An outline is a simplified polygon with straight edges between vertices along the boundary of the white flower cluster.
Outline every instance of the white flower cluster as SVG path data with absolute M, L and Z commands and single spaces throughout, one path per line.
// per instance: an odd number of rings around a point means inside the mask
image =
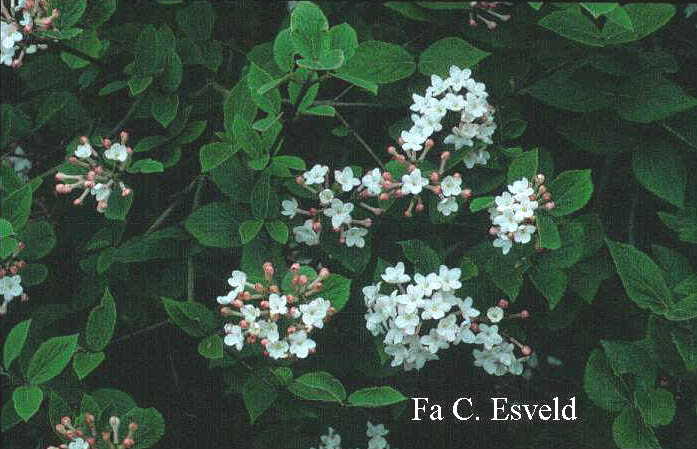
M 57 433 L 63 437 L 69 443 L 60 445 L 60 447 L 50 446 L 46 449 L 91 449 L 97 447 L 97 441 L 102 440 L 107 447 L 114 449 L 129 449 L 134 447 L 136 435 L 139 428 L 138 424 L 134 422 L 130 422 L 127 426 L 120 426 L 121 420 L 115 416 L 111 416 L 108 421 L 111 430 L 107 431 L 99 432 L 95 424 L 95 416 L 91 413 L 87 413 L 78 418 L 83 422 L 74 424 L 70 418 L 66 416 L 61 419 L 61 423 L 57 424 L 55 428 Z
M 113 143 L 108 139 L 103 139 L 101 143 L 104 149 L 102 156 L 95 150 L 86 136 L 80 137 L 80 142 L 74 151 L 74 155 L 68 158 L 68 162 L 84 172 L 84 174 L 74 175 L 61 172 L 56 173 L 55 177 L 56 181 L 67 181 L 56 185 L 56 191 L 61 194 L 68 194 L 77 189 L 83 189 L 82 194 L 73 201 L 73 205 L 81 205 L 89 194 L 95 197 L 97 204 L 96 210 L 102 214 L 108 206 L 108 201 L 115 186 L 119 187 L 121 195 L 125 197 L 132 194 L 132 190 L 123 183 L 120 178 L 130 161 L 133 150 L 127 146 L 128 136 L 127 132 L 120 132 L 120 142 Z
M 380 282 L 363 288 L 364 299 L 368 310 L 365 316 L 367 329 L 375 336 L 384 335 L 385 352 L 393 358 L 391 366 L 403 365 L 405 370 L 421 369 L 428 360 L 438 360 L 438 351 L 460 343 L 483 345 L 483 351 L 474 350 L 475 366 L 481 366 L 492 374 L 502 375 L 508 372 L 520 374 L 522 360 L 515 358 L 499 332 L 498 324 L 504 317 L 503 308 L 498 306 L 489 309 L 485 318 L 480 317 L 480 311 L 473 307 L 472 297 L 460 298 L 455 293 L 462 285 L 460 281 L 461 270 L 441 265 L 438 273 L 433 272 L 426 275 L 416 273 L 413 278 L 404 272 L 405 267 L 402 261 L 392 267 L 387 267 Z M 499 362 L 494 369 L 490 369 L 494 355 Z M 383 283 L 389 286 L 388 293 L 383 293 Z M 503 300 L 502 305 L 507 308 L 507 301 Z
M 233 271 L 228 283 L 232 288 L 226 295 L 217 297 L 217 302 L 222 305 L 221 314 L 227 317 L 235 317 L 239 319 L 238 323 L 229 322 L 224 325 L 224 343 L 240 352 L 246 343 L 250 344 L 259 343 L 265 348 L 265 354 L 274 359 L 297 358 L 303 359 L 315 351 L 316 342 L 308 336 L 317 328 L 322 329 L 325 323 L 334 312 L 331 302 L 317 295 L 322 291 L 322 283 L 329 275 L 329 271 L 324 267 L 314 279 L 309 279 L 307 275 L 301 273 L 301 267 L 296 263 L 291 267 L 293 292 L 281 292 L 273 280 L 274 268 L 268 261 L 263 266 L 265 277 L 265 283 L 250 283 L 246 273 L 237 270 Z
M 537 228 L 533 223 L 535 222 L 535 212 L 541 205 L 547 210 L 554 209 L 554 204 L 551 200 L 551 194 L 543 184 L 544 180 L 544 175 L 537 175 L 533 185 L 525 177 L 508 185 L 508 190 L 495 198 L 495 206 L 488 210 L 493 225 L 490 229 L 490 235 L 497 237 L 492 244 L 496 247 L 501 248 L 504 255 L 509 253 L 514 243 L 526 244 L 530 242 Z
M 302 225 L 293 228 L 293 233 L 297 242 L 312 246 L 318 244 L 322 228 L 321 217 L 326 217 L 331 224 L 332 229 L 339 234 L 339 241 L 349 247 L 363 248 L 365 244 L 365 238 L 372 223 L 370 218 L 359 220 L 352 217 L 356 204 L 375 215 L 380 215 L 382 210 L 367 204 L 364 200 L 372 196 L 378 196 L 384 192 L 383 174 L 377 167 L 360 178 L 355 176 L 352 168 L 348 167 L 334 171 L 334 185 L 330 184 L 329 177 L 329 167 L 317 164 L 313 168 L 297 178 L 297 183 L 317 196 L 318 204 L 309 210 L 300 209 L 296 198 L 282 201 L 282 214 L 290 219 L 298 215 L 309 217 Z M 338 197 L 343 195 L 344 201 Z
M 368 420 L 366 435 L 369 439 L 367 449 L 390 449 L 391 447 L 385 438 L 390 433 L 383 424 L 374 425 Z M 327 434 L 320 437 L 321 443 L 317 449 L 341 449 L 341 436 L 335 432 L 333 428 L 329 427 Z M 309 449 L 315 449 L 314 447 Z M 392 449 L 396 449 L 393 446 Z
M 476 139 L 485 144 L 493 143 L 491 138 L 496 128 L 494 117 L 495 108 L 488 103 L 486 85 L 471 78 L 471 70 L 451 66 L 449 72 L 450 76 L 444 79 L 437 75 L 431 75 L 431 85 L 427 88 L 424 96 L 413 94 L 413 102 L 411 106 L 413 126 L 408 130 L 402 131 L 399 142 L 411 160 L 415 160 L 414 153 L 428 148 L 427 141 L 433 133 L 442 131 L 442 121 L 448 112 L 455 112 L 459 114 L 459 123 L 443 141 L 444 144 L 452 144 L 457 151 L 465 147 L 473 147 Z M 472 168 L 476 165 L 486 165 L 490 156 L 483 148 L 477 148 L 467 153 L 463 160 L 467 168 Z
M 19 254 L 24 250 L 25 246 L 24 242 L 19 242 L 12 253 L 0 264 L 0 294 L 3 300 L 0 306 L 0 316 L 6 314 L 10 303 L 15 297 L 20 297 L 22 302 L 28 301 L 29 297 L 24 291 L 22 284 L 21 286 L 22 279 L 19 273 L 28 265 L 24 260 L 18 258 Z
M 5 4 L 5 0 L 0 0 L 1 13 L 0 18 L 0 63 L 7 66 L 18 68 L 22 65 L 25 55 L 34 53 L 39 49 L 48 48 L 45 44 L 38 44 L 29 43 L 28 35 L 32 33 L 36 28 L 43 30 L 53 29 L 53 23 L 60 15 L 56 8 L 49 14 L 47 9 L 47 2 L 34 0 L 12 0 L 9 7 Z

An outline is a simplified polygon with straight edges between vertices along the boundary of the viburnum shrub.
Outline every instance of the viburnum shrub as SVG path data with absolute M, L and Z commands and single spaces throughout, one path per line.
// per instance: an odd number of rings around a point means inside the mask
M 199 0 L 0 0 L 0 320 L 2 327 L 3 448 L 136 449 L 167 447 L 321 448 L 532 447 L 624 448 L 693 447 L 697 437 L 697 264 L 697 181 L 688 174 L 697 169 L 697 33 L 695 5 L 659 3 L 433 2 L 242 2 Z

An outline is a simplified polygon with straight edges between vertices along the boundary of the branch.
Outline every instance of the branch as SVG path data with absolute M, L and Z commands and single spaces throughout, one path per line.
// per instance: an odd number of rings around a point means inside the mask
M 375 160 L 380 166 L 384 171 L 385 167 L 384 164 L 368 144 L 349 124 L 337 110 L 335 113 L 337 118 L 341 121 L 343 125 L 349 129 L 349 130 Z

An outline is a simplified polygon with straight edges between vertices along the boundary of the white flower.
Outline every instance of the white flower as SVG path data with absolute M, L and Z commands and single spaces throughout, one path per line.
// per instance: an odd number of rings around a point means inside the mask
M 521 201 L 524 199 L 528 199 L 534 192 L 527 179 L 525 177 L 520 180 L 514 181 L 512 185 L 508 185 L 508 189 L 514 196 L 517 201 Z
M 397 296 L 397 302 L 403 306 L 403 313 L 412 313 L 417 310 L 418 307 L 422 307 L 423 305 L 424 290 L 422 286 L 416 285 L 408 285 L 406 290 L 406 294 L 400 295 Z
M 515 202 L 515 198 L 508 192 L 503 192 L 502 195 L 495 197 L 496 210 L 499 212 L 504 212 L 513 209 Z
M 242 306 L 240 310 L 243 315 L 245 320 L 246 320 L 250 323 L 254 322 L 261 314 L 261 310 L 254 306 L 255 305 L 247 304 Z
M 334 192 L 330 189 L 323 189 L 319 194 L 319 199 L 321 204 L 324 205 L 330 204 L 331 202 L 334 198 Z
M 395 345 L 388 345 L 384 347 L 385 353 L 393 357 L 391 364 L 391 366 L 398 366 L 404 363 L 405 358 L 408 356 L 408 351 L 405 346 L 401 344 Z
M 11 301 L 15 297 L 19 296 L 23 293 L 23 289 L 21 285 L 21 275 L 5 275 L 0 281 L 0 295 L 3 295 L 5 301 Z
M 500 232 L 497 237 L 493 242 L 493 247 L 498 247 L 502 249 L 502 253 L 505 255 L 509 253 L 512 246 L 512 243 L 508 236 Z
M 452 308 L 451 304 L 444 300 L 443 296 L 439 291 L 432 296 L 431 300 L 424 300 L 424 309 L 420 317 L 424 320 L 433 319 L 438 320 L 444 317 L 447 312 Z
M 436 273 L 431 273 L 426 276 L 421 275 L 419 272 L 414 275 L 414 281 L 423 288 L 426 296 L 430 296 L 433 292 L 433 291 L 441 288 L 441 281 Z
M 396 284 L 407 282 L 412 278 L 404 272 L 405 267 L 403 262 L 399 262 L 393 267 L 386 267 L 385 272 L 381 277 L 386 283 Z
M 488 110 L 488 103 L 485 97 L 481 96 L 468 92 L 466 96 L 466 103 L 465 108 L 468 114 L 469 114 L 476 118 L 482 117 Z
M 111 193 L 111 187 L 106 184 L 98 183 L 91 188 L 90 193 L 95 196 L 96 201 L 100 202 L 103 201 L 107 201 Z
M 428 335 L 422 336 L 420 338 L 420 343 L 428 348 L 429 352 L 435 354 L 438 350 L 443 349 L 447 349 L 449 346 L 448 342 L 443 339 L 438 333 L 437 330 L 432 328 Z
M 226 305 L 232 303 L 236 297 L 238 295 L 233 295 L 234 291 L 230 291 L 229 293 L 223 296 L 218 296 L 217 298 L 217 302 L 222 305 Z
M 382 191 L 382 175 L 379 168 L 375 168 L 367 173 L 362 177 L 362 184 L 370 194 L 374 195 L 379 195 Z
M 258 324 L 258 336 L 261 338 L 267 338 L 272 341 L 275 341 L 279 339 L 278 327 L 276 323 L 272 321 L 268 320 L 260 320 L 254 324 Z
M 525 244 L 531 241 L 532 236 L 536 230 L 536 227 L 532 225 L 520 225 L 514 233 L 514 242 Z
M 354 177 L 353 171 L 350 167 L 346 167 L 341 171 L 335 169 L 335 180 L 341 185 L 343 192 L 348 192 L 352 190 L 356 186 L 360 185 L 360 180 Z
M 299 243 L 305 243 L 310 246 L 319 244 L 319 236 L 313 228 L 313 220 L 308 218 L 302 226 L 297 226 L 293 228 L 293 232 L 296 240 Z
M 78 437 L 68 444 L 68 449 L 89 449 L 90 447 L 89 443 L 85 440 L 82 438 Z
M 453 291 L 459 289 L 462 285 L 459 280 L 461 275 L 461 268 L 455 268 L 449 269 L 446 265 L 441 265 L 439 269 L 439 277 L 441 284 L 441 289 L 445 292 Z
M 493 222 L 497 227 L 498 225 L 503 233 L 514 232 L 518 229 L 519 224 L 515 217 L 515 212 L 509 209 L 499 214 L 494 217 Z
M 438 335 L 442 338 L 449 342 L 452 342 L 456 340 L 459 329 L 457 318 L 455 314 L 451 313 L 443 319 L 439 320 L 437 328 L 435 329 Z
M 441 183 L 441 187 L 443 195 L 447 197 L 451 196 L 455 196 L 459 195 L 462 191 L 461 186 L 462 182 L 461 178 L 449 175 L 444 178 Z
M 431 91 L 434 96 L 438 96 L 450 87 L 450 78 L 443 79 L 439 76 L 434 74 L 431 77 L 431 86 L 432 90 Z
M 21 41 L 23 37 L 22 33 L 20 32 L 15 24 L 2 21 L 0 24 L 0 59 L 3 65 L 11 66 L 12 64 L 15 53 L 15 43 Z
M 415 333 L 416 328 L 420 322 L 419 317 L 417 312 L 413 312 L 411 313 L 405 313 L 398 315 L 395 321 L 396 326 L 404 331 L 406 334 L 411 335 Z
M 514 204 L 513 209 L 515 213 L 515 217 L 517 221 L 522 221 L 533 216 L 535 211 L 538 207 L 538 201 L 532 201 L 528 198 L 522 198 L 518 203 Z
M 370 306 L 378 297 L 380 292 L 381 282 L 377 283 L 379 284 L 367 286 L 362 289 L 362 292 L 365 297 L 366 305 Z
M 283 315 L 287 313 L 288 310 L 286 306 L 287 302 L 287 299 L 285 295 L 279 295 L 273 293 L 269 295 L 269 313 L 273 315 L 275 314 L 279 314 Z
M 421 129 L 417 127 L 413 127 L 412 129 L 408 130 L 403 130 L 400 135 L 404 142 L 402 145 L 402 149 L 409 151 L 419 151 L 422 149 L 422 145 L 427 138 L 422 135 Z
M 334 433 L 334 429 L 329 427 L 327 436 L 322 436 L 320 439 L 324 446 L 325 447 L 320 449 L 340 449 L 341 439 L 340 435 Z
M 331 305 L 331 303 L 323 298 L 319 297 L 307 304 L 301 304 L 299 307 L 300 312 L 302 312 L 302 320 L 305 325 L 311 326 L 319 328 L 323 328 L 324 323 L 323 321 L 326 316 Z
M 88 141 L 87 143 L 78 145 L 74 153 L 75 156 L 79 158 L 87 158 L 91 156 L 92 154 L 93 149 L 91 145 L 90 145 Z
M 324 210 L 324 214 L 332 219 L 332 227 L 336 229 L 341 227 L 344 224 L 350 224 L 351 220 L 351 215 L 350 215 L 354 208 L 353 204 L 348 202 L 344 203 L 340 200 L 336 198 L 332 200 L 330 208 Z
M 426 113 L 433 105 L 437 100 L 433 98 L 429 95 L 423 96 L 413 93 L 412 98 L 414 102 L 409 108 L 413 111 L 422 114 Z
M 309 185 L 316 184 L 320 184 L 324 183 L 325 177 L 329 169 L 327 166 L 323 166 L 317 163 L 310 171 L 306 171 L 303 175 L 305 179 L 305 183 Z
M 230 286 L 234 288 L 240 288 L 244 289 L 247 281 L 247 274 L 239 270 L 235 270 L 231 273 L 231 277 L 227 281 Z
M 453 197 L 449 197 L 439 201 L 436 207 L 439 212 L 444 216 L 448 216 L 452 213 L 457 212 L 458 206 L 457 200 Z
M 281 204 L 283 209 L 281 213 L 286 216 L 290 219 L 294 218 L 298 211 L 298 202 L 294 197 L 289 200 L 283 200 Z
M 462 95 L 458 95 L 451 93 L 447 93 L 444 98 L 439 102 L 445 108 L 452 111 L 461 111 L 465 106 L 465 100 Z
M 126 146 L 119 143 L 113 143 L 104 153 L 104 157 L 107 159 L 116 161 L 121 162 L 125 162 L 128 157 L 128 152 Z
M 278 340 L 276 341 L 271 341 L 267 344 L 266 349 L 268 352 L 270 357 L 274 359 L 279 359 L 284 358 L 288 356 L 289 345 L 286 341 L 282 340 Z
M 460 91 L 464 87 L 466 83 L 470 78 L 471 74 L 471 70 L 467 68 L 462 69 L 454 65 L 450 67 L 449 72 L 450 77 L 449 77 L 452 88 L 456 91 Z
M 497 323 L 501 321 L 503 319 L 504 315 L 504 310 L 497 306 L 495 307 L 490 307 L 487 311 L 487 318 L 493 323 Z
M 476 336 L 475 343 L 483 345 L 485 349 L 491 349 L 495 345 L 497 345 L 503 342 L 502 337 L 498 334 L 498 325 L 493 325 L 481 324 L 479 327 L 479 332 Z
M 370 438 L 377 437 L 375 436 L 383 437 L 389 434 L 389 431 L 385 429 L 384 425 L 380 424 L 372 425 L 369 420 L 367 423 L 367 430 L 366 435 Z
M 311 339 L 307 337 L 307 333 L 303 330 L 299 330 L 289 336 L 288 339 L 290 342 L 290 353 L 295 355 L 299 358 L 306 358 L 311 350 L 316 349 L 316 342 Z
M 402 176 L 402 189 L 405 193 L 409 193 L 415 195 L 419 194 L 422 190 L 424 186 L 428 185 L 429 183 L 428 179 L 421 177 L 421 169 L 414 169 L 410 174 L 406 174 Z
M 363 237 L 368 234 L 368 230 L 364 228 L 355 227 L 351 227 L 346 231 L 345 236 L 346 247 L 354 247 L 363 248 L 365 245 L 365 241 Z
M 455 149 L 458 150 L 465 146 L 473 146 L 473 136 L 469 136 L 468 130 L 463 130 L 462 127 L 455 127 L 452 134 L 450 134 L 444 139 L 443 144 L 450 144 L 454 145 Z M 473 163 L 472 166 L 468 166 L 467 168 L 471 168 L 475 165 Z
M 244 337 L 243 332 L 240 326 L 236 325 L 226 326 L 226 334 L 224 340 L 225 345 L 235 347 L 238 351 L 242 350 L 244 343 Z
M 472 297 L 467 297 L 459 303 L 459 307 L 463 318 L 468 322 L 470 321 L 470 318 L 474 318 L 480 315 L 480 311 L 472 307 L 473 301 Z

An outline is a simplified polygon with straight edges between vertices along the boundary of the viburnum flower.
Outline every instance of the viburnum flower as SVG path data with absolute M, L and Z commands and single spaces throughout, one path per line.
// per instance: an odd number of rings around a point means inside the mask
M 318 184 L 322 184 L 327 173 L 329 169 L 327 166 L 323 166 L 317 163 L 311 170 L 304 173 L 303 176 L 305 179 L 305 183 L 309 185 Z
M 73 205 L 82 205 L 87 196 L 91 194 L 97 202 L 96 210 L 102 214 L 108 206 L 108 201 L 117 185 L 122 196 L 128 196 L 132 194 L 132 190 L 123 183 L 122 178 L 126 169 L 129 165 L 133 150 L 126 145 L 129 137 L 126 132 L 120 132 L 120 142 L 114 144 L 108 139 L 103 139 L 101 145 L 104 149 L 102 156 L 94 148 L 86 136 L 81 137 L 73 152 L 73 156 L 68 158 L 68 163 L 83 173 L 79 174 L 69 174 L 59 171 L 55 176 L 55 180 L 64 182 L 56 185 L 56 191 L 61 194 L 67 194 L 77 189 L 83 189 L 82 194 L 73 201 Z
M 423 187 L 429 184 L 429 181 L 421 176 L 421 169 L 414 169 L 411 173 L 402 176 L 402 190 L 407 193 L 417 195 L 422 192 Z
M 343 224 L 351 224 L 351 212 L 353 212 L 354 206 L 352 203 L 345 203 L 340 200 L 335 198 L 331 202 L 331 208 L 325 209 L 324 214 L 329 217 L 331 217 L 332 227 L 336 229 L 336 228 L 340 228 Z
M 314 223 L 312 219 L 308 219 L 310 220 L 306 220 L 302 226 L 298 226 L 293 228 L 293 233 L 297 242 L 300 243 L 304 243 L 310 246 L 319 244 L 319 235 L 314 229 Z
M 62 418 L 60 423 L 55 426 L 56 432 L 69 442 L 68 443 L 59 445 L 61 449 L 92 449 L 98 447 L 107 447 L 111 449 L 128 449 L 134 447 L 139 426 L 134 422 L 130 422 L 126 428 L 120 428 L 121 421 L 116 415 L 109 418 L 109 424 L 110 430 L 99 432 L 96 427 L 94 414 L 88 412 L 80 416 L 81 424 L 75 423 L 67 416 Z M 50 446 L 46 449 L 60 449 L 54 446 Z M 101 438 L 101 442 L 97 443 Z
M 353 171 L 350 167 L 346 167 L 341 171 L 335 169 L 335 180 L 340 184 L 343 191 L 345 192 L 349 192 L 355 187 L 361 184 L 361 181 L 354 176 Z
M 47 44 L 36 44 L 31 35 L 35 30 L 56 30 L 54 23 L 59 16 L 58 9 L 48 10 L 50 3 L 45 1 L 35 1 L 27 2 L 22 0 L 18 3 L 12 2 L 11 7 L 7 7 L 4 0 L 0 0 L 0 63 L 15 68 L 21 67 L 26 54 L 33 54 L 39 49 L 47 49 Z
M 393 267 L 387 267 L 381 277 L 384 282 L 364 287 L 363 292 L 367 311 L 365 315 L 366 327 L 374 336 L 383 335 L 384 352 L 392 357 L 391 366 L 403 366 L 405 370 L 421 369 L 427 361 L 438 359 L 438 352 L 460 343 L 482 345 L 486 351 L 494 351 L 502 365 L 511 369 L 504 371 L 498 364 L 492 373 L 500 375 L 510 372 L 519 375 L 517 363 L 525 360 L 512 358 L 510 353 L 496 348 L 505 341 L 496 324 L 504 319 L 504 308 L 509 306 L 506 300 L 499 301 L 499 305 L 488 310 L 486 317 L 481 317 L 480 311 L 472 307 L 473 301 L 471 297 L 462 299 L 455 294 L 462 286 L 460 280 L 461 272 L 459 268 L 449 268 L 442 264 L 437 271 L 427 274 L 415 273 L 411 284 L 411 276 L 404 273 L 404 262 L 399 262 Z M 510 341 L 524 352 L 523 356 L 530 355 L 530 349 L 510 337 Z M 508 318 L 528 318 L 530 313 L 524 311 Z M 383 287 L 386 283 L 391 291 L 382 294 Z
M 367 229 L 358 227 L 352 227 L 347 230 L 345 234 L 346 244 L 347 247 L 354 247 L 363 248 L 365 245 L 365 241 L 364 237 L 367 235 L 368 231 Z
M 368 420 L 366 435 L 368 438 L 367 449 L 390 449 L 390 446 L 385 438 L 390 432 L 381 424 L 374 425 Z M 327 434 L 320 437 L 320 444 L 318 449 L 341 449 L 341 436 L 330 426 Z M 397 449 L 393 447 L 392 449 Z
M 223 327 L 225 345 L 239 351 L 243 350 L 245 345 L 259 344 L 263 346 L 265 355 L 273 359 L 305 358 L 316 349 L 316 342 L 308 336 L 317 328 L 321 329 L 335 312 L 330 301 L 321 297 L 322 282 L 329 277 L 329 270 L 323 267 L 318 274 L 311 279 L 307 273 L 312 270 L 307 267 L 301 268 L 299 264 L 293 264 L 289 272 L 292 288 L 281 293 L 273 265 L 267 262 L 263 264 L 264 281 L 252 283 L 244 272 L 235 269 L 227 282 L 235 289 L 217 301 L 224 306 L 219 310 L 224 317 L 237 319 L 237 322 L 229 321 Z
M 24 302 L 28 301 L 29 297 L 24 291 L 22 284 L 22 278 L 19 273 L 28 266 L 25 260 L 20 258 L 20 254 L 25 248 L 24 242 L 18 242 L 13 250 L 0 264 L 0 296 L 2 296 L 2 304 L 0 304 L 0 316 L 5 315 L 11 302 L 18 297 Z
M 552 210 L 555 206 L 552 200 L 552 195 L 544 184 L 545 177 L 539 173 L 532 184 L 526 177 L 515 181 L 508 186 L 508 190 L 495 197 L 494 206 L 489 209 L 490 218 L 493 226 L 489 230 L 490 234 L 496 238 L 493 242 L 494 247 L 501 248 L 504 255 L 509 253 L 514 243 L 526 244 L 530 242 L 537 229 L 535 225 L 535 215 L 541 209 L 547 211 Z

